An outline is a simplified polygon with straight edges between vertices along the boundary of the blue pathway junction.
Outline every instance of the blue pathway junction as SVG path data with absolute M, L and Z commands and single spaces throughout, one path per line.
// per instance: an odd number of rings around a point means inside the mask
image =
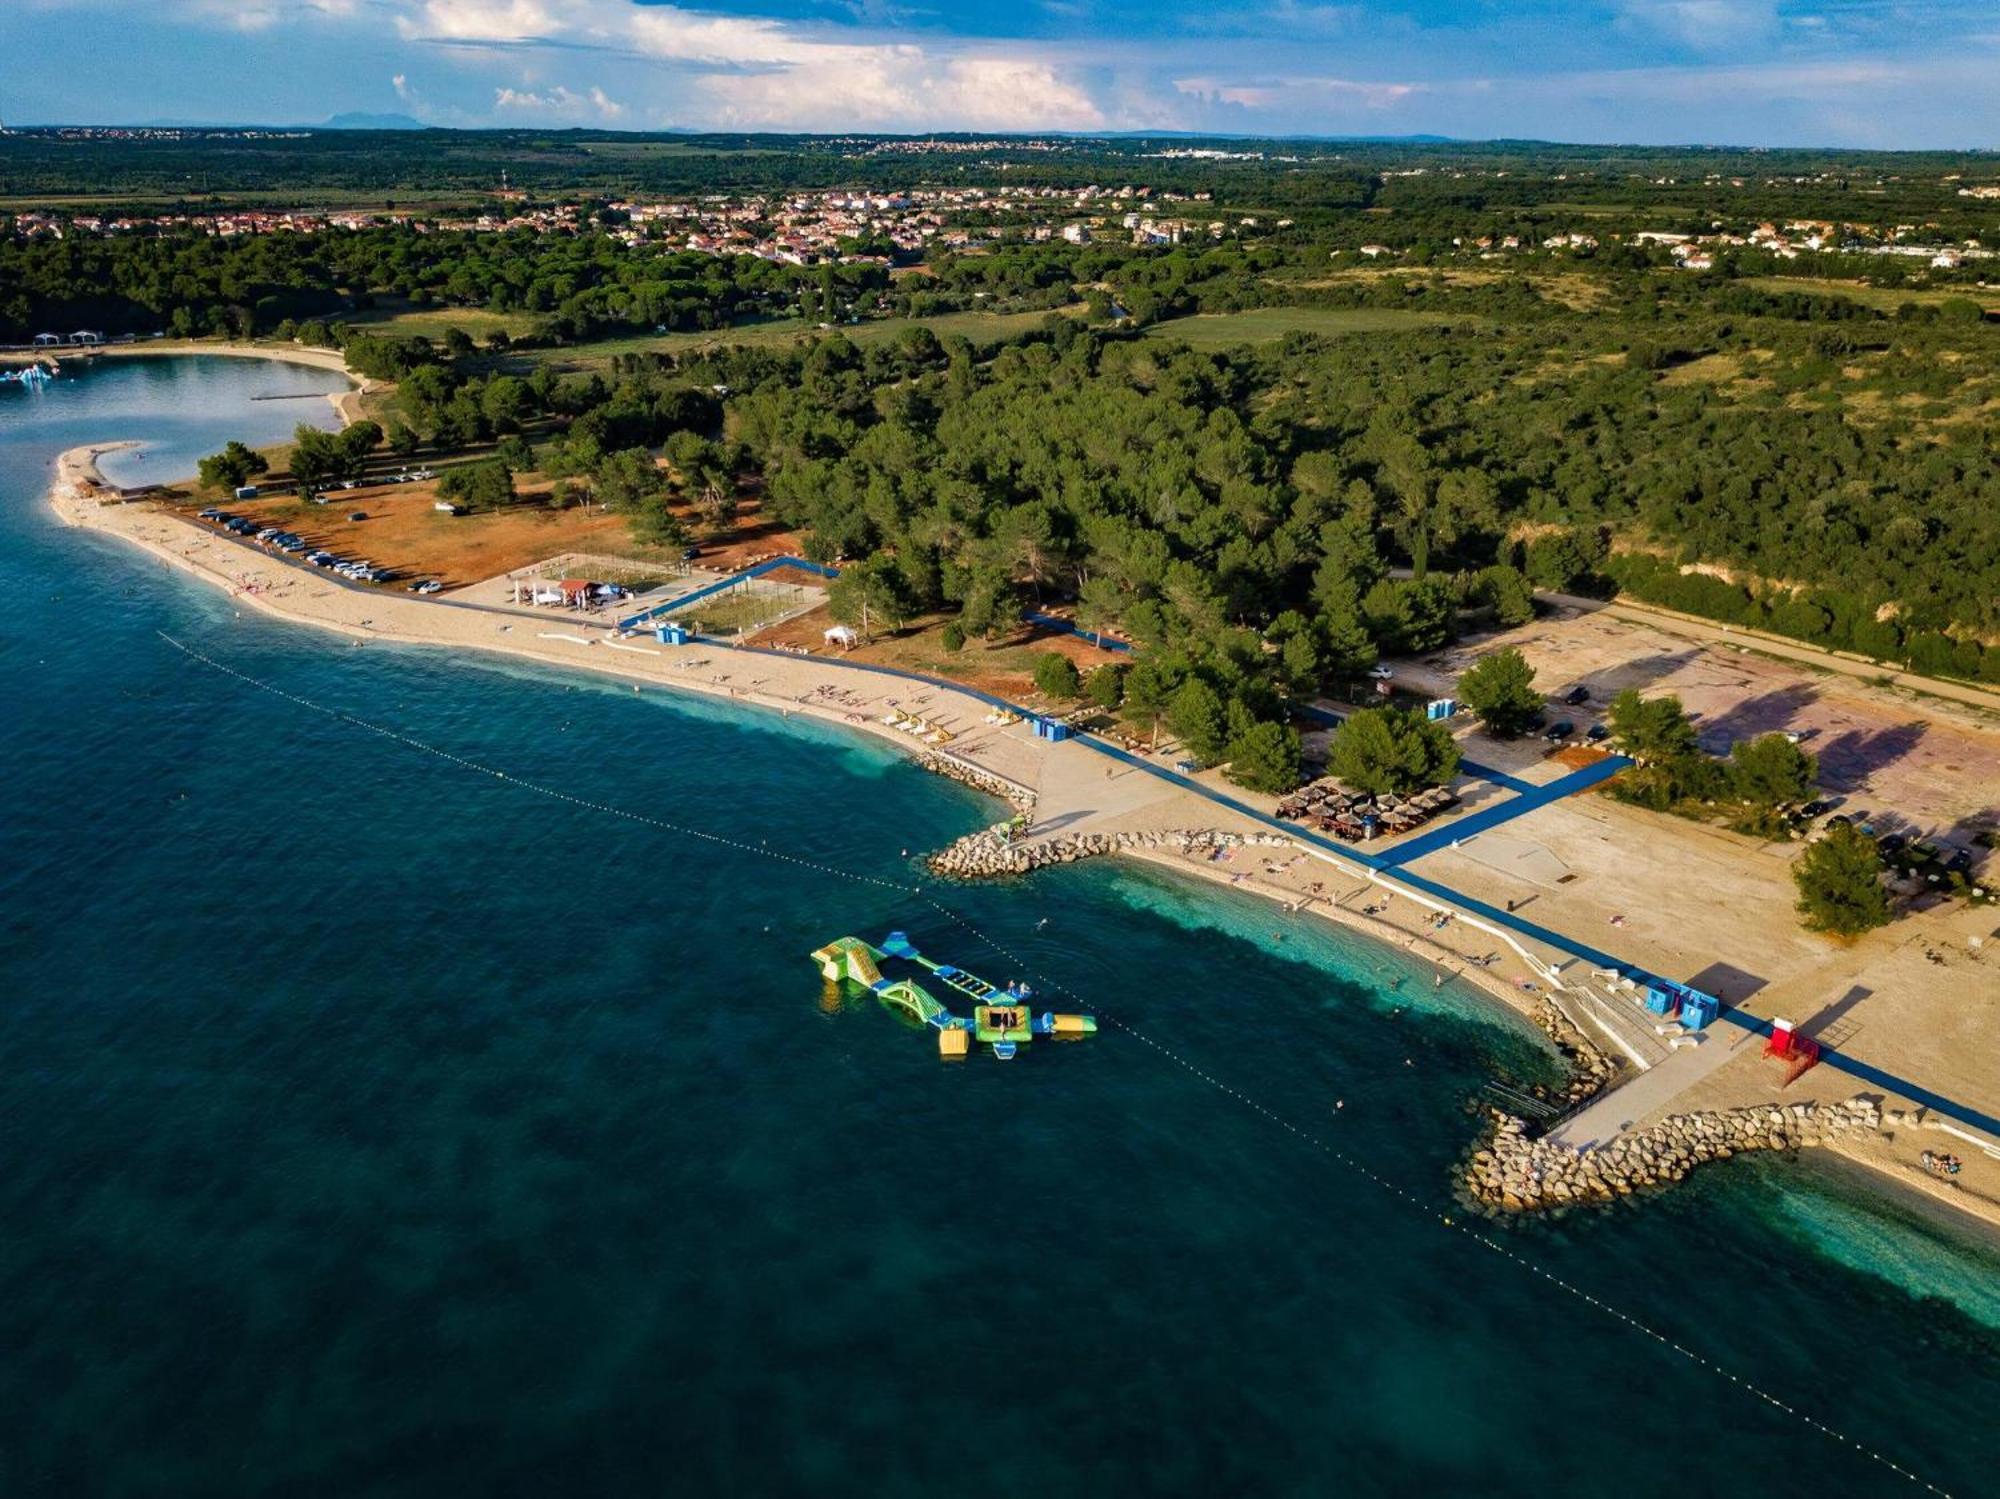
M 1382 868 L 1398 866 L 1484 832 L 1545 805 L 1603 782 L 1633 762 L 1627 757 L 1612 755 L 1542 786 L 1531 787 L 1511 797 L 1426 832 L 1405 838 L 1379 857 Z

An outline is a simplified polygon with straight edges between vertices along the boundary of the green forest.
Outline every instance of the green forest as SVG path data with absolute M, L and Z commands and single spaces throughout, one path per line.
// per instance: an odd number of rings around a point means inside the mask
M 1162 712 L 1191 681 L 1216 695 L 1225 737 L 1278 715 L 1283 699 L 1393 653 L 1423 652 L 1480 623 L 1525 618 L 1531 589 L 1632 597 L 1945 676 L 2000 681 L 1999 329 L 1961 269 L 1922 276 L 1875 261 L 1871 301 L 1827 290 L 1859 257 L 1820 256 L 1774 283 L 1760 254 L 1692 276 L 1634 242 L 1583 254 L 1532 253 L 1501 268 L 1430 254 L 1453 231 L 1572 224 L 1593 194 L 1631 223 L 1661 221 L 1622 159 L 1554 154 L 1495 199 L 1492 175 L 1388 176 L 1328 157 L 1297 162 L 1297 216 L 1207 242 L 1162 246 L 1012 238 L 976 251 L 940 251 L 916 271 L 869 256 L 811 267 L 620 240 L 603 225 L 570 233 L 429 231 L 406 226 L 311 234 L 0 235 L 0 342 L 46 326 L 288 339 L 344 347 L 356 369 L 401 383 L 387 438 L 403 452 L 524 437 L 543 470 L 598 487 L 659 538 L 672 528 L 627 454 L 662 450 L 716 498 L 750 486 L 823 557 L 855 560 L 880 612 L 953 613 L 965 635 L 1003 635 L 1027 610 L 1059 603 L 1148 647 L 1121 690 L 1140 713 Z M 379 304 L 506 315 L 526 331 L 431 341 L 370 327 Z M 1775 216 L 1851 192 L 1884 164 L 1856 156 L 1751 204 Z M 1296 187 L 1271 167 L 1146 162 L 1248 199 Z M 1896 190 L 1965 227 L 1996 214 L 1900 161 Z M 835 326 L 806 347 L 727 346 L 728 329 L 773 316 Z M 1178 320 L 1255 311 L 1258 341 L 1180 345 Z M 810 142 L 754 168 L 764 187 L 853 161 Z M 922 319 L 979 312 L 1027 314 L 1004 338 L 936 337 Z M 1376 314 L 1351 333 L 1282 333 L 1289 319 L 1350 307 Z M 1718 191 L 1719 158 L 1682 153 L 1682 208 Z M 1415 246 L 1391 266 L 1359 262 L 1349 247 L 1367 237 Z M 654 165 L 711 150 L 743 164 L 744 142 L 683 142 Z M 718 348 L 647 346 L 651 336 L 712 331 Z M 549 146 L 551 168 L 603 144 L 566 138 Z M 1484 170 L 1518 156 L 1489 147 L 1458 159 Z M 896 319 L 865 341 L 839 328 Z M 1118 150 L 1095 165 L 1138 166 Z

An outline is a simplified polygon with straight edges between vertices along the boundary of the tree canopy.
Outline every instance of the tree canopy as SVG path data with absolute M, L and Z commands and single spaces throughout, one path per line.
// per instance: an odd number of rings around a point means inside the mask
M 1456 772 L 1461 754 L 1444 724 L 1427 720 L 1419 712 L 1391 707 L 1358 709 L 1335 730 L 1329 745 L 1328 771 L 1346 785 L 1366 793 L 1406 793 L 1447 783 Z
M 1885 924 L 1892 914 L 1883 881 L 1884 864 L 1874 840 L 1849 824 L 1835 824 L 1794 863 L 1793 876 L 1798 889 L 1797 907 L 1809 929 L 1848 939 Z
M 1485 654 L 1457 680 L 1457 695 L 1467 708 L 1476 714 L 1489 731 L 1503 738 L 1516 737 L 1532 725 L 1542 710 L 1542 696 L 1534 687 L 1535 673 L 1519 650 L 1511 647 Z

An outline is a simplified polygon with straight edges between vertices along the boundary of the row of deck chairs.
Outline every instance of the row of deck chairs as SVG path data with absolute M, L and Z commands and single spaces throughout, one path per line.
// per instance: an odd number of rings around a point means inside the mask
M 1347 841 L 1359 842 L 1378 836 L 1408 834 L 1459 803 L 1459 798 L 1447 788 L 1433 788 L 1407 798 L 1391 795 L 1376 796 L 1343 791 L 1329 778 L 1324 778 L 1282 800 L 1275 813 L 1281 819 L 1300 821 Z
M 951 743 L 956 736 L 941 726 L 933 723 L 921 715 L 906 714 L 899 709 L 893 708 L 880 719 L 884 724 L 915 736 L 932 745 L 941 745 Z

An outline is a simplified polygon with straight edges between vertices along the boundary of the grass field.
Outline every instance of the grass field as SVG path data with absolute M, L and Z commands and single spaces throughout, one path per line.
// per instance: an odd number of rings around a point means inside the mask
M 1361 334 L 1399 331 L 1471 321 L 1446 314 L 1394 308 L 1342 308 L 1282 307 L 1253 309 L 1234 313 L 1193 315 L 1156 324 L 1144 330 L 1147 337 L 1178 340 L 1197 348 L 1212 349 L 1274 340 L 1295 332 L 1325 335 Z
M 960 334 L 976 344 L 1002 341 L 1030 330 L 1051 314 L 1046 311 L 1003 314 L 976 312 L 951 313 L 925 318 L 891 318 L 840 326 L 837 330 L 822 330 L 796 318 L 783 318 L 721 330 L 631 336 L 566 347 L 525 351 L 523 357 L 565 369 L 586 369 L 601 365 L 617 355 L 642 352 L 679 353 L 696 349 L 740 346 L 801 344 L 837 331 L 859 345 L 892 339 L 913 326 L 925 326 L 940 338 Z M 1064 311 L 1072 315 L 1082 309 L 1079 304 Z
M 458 328 L 477 341 L 495 331 L 504 331 L 511 337 L 530 333 L 537 321 L 536 315 L 526 313 L 495 313 L 481 308 L 419 308 L 389 304 L 345 315 L 345 321 L 358 326 L 366 326 L 370 332 L 391 336 L 418 336 L 441 340 L 449 329 Z
M 1806 277 L 1766 276 L 1743 278 L 1742 284 L 1776 293 L 1795 292 L 1843 297 L 1882 311 L 1893 312 L 1904 303 L 1939 304 L 1949 300 L 1975 300 L 1991 315 L 2000 312 L 2000 289 L 1991 286 L 1919 289 L 1880 287 L 1846 280 Z

